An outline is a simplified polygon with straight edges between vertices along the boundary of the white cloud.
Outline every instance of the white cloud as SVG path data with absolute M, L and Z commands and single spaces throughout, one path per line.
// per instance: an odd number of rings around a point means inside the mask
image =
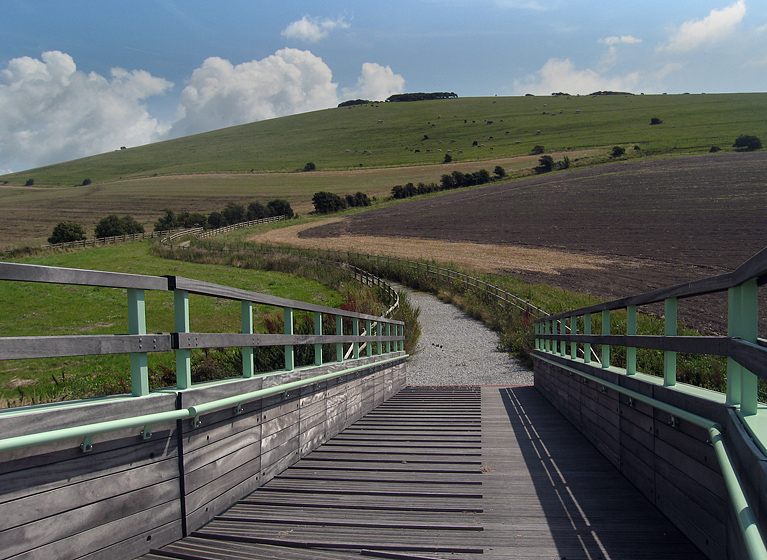
M 600 39 L 599 42 L 609 45 L 624 44 L 637 44 L 642 42 L 642 40 L 629 35 L 627 36 L 616 36 L 608 37 L 604 39 Z
M 659 47 L 659 50 L 675 52 L 688 52 L 708 43 L 715 43 L 729 36 L 734 32 L 736 27 L 744 18 L 746 11 L 745 0 L 739 0 L 735 3 L 720 10 L 712 10 L 708 16 L 701 20 L 695 20 L 684 22 L 678 29 L 674 31 L 667 45 Z
M 376 63 L 365 62 L 362 67 L 362 73 L 358 80 L 355 88 L 344 88 L 343 93 L 344 99 L 354 99 L 359 98 L 373 100 L 383 100 L 394 94 L 403 92 L 405 80 L 401 75 L 395 74 L 389 66 L 382 66 Z
M 550 59 L 539 71 L 523 80 L 515 80 L 514 88 L 517 94 L 531 93 L 537 95 L 549 95 L 554 92 L 564 92 L 572 94 L 587 94 L 597 91 L 635 91 L 640 81 L 640 74 L 636 71 L 623 76 L 605 76 L 591 69 L 577 70 L 569 59 Z
M 334 20 L 328 19 L 312 18 L 308 16 L 303 16 L 302 19 L 291 23 L 280 33 L 285 37 L 291 39 L 296 39 L 312 43 L 316 42 L 328 36 L 329 33 L 337 29 L 346 29 L 351 25 L 342 18 Z
M 182 94 L 178 112 L 179 120 L 173 125 L 172 136 L 180 136 L 260 120 L 337 106 L 337 84 L 333 83 L 331 70 L 321 59 L 308 51 L 285 48 L 266 58 L 243 63 L 235 66 L 231 62 L 215 57 L 207 58 L 201 67 L 195 70 Z
M 75 158 L 116 149 L 121 146 L 143 144 L 160 139 L 168 127 L 150 116 L 142 102 L 149 97 L 162 94 L 172 87 L 172 83 L 140 70 L 130 72 L 120 68 L 112 68 L 110 79 L 92 72 L 88 74 L 77 70 L 73 57 L 58 51 L 42 53 L 41 59 L 26 57 L 12 59 L 0 73 L 0 166 L 17 170 Z

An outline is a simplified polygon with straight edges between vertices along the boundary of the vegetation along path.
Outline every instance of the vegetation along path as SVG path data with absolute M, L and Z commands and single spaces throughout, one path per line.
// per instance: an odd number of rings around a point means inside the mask
M 421 292 L 408 291 L 408 299 L 413 306 L 420 309 L 419 322 L 421 326 L 421 333 L 415 352 L 408 363 L 407 376 L 407 385 L 532 385 L 534 375 L 516 359 L 498 349 L 498 336 L 478 321 L 471 318 L 452 305 L 442 302 L 433 295 Z

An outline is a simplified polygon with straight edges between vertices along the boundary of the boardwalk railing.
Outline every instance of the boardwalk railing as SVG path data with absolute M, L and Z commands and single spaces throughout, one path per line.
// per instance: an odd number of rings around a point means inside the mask
M 630 406 L 642 402 L 670 416 L 670 425 L 676 428 L 684 421 L 706 430 L 716 455 L 732 508 L 750 558 L 767 558 L 760 530 L 767 526 L 767 519 L 763 519 L 767 497 L 763 489 L 767 483 L 765 448 L 767 444 L 767 409 L 758 404 L 758 379 L 767 380 L 767 346 L 758 336 L 758 287 L 767 282 L 767 248 L 730 273 L 686 283 L 639 295 L 545 317 L 536 321 L 536 366 L 540 365 L 542 387 L 566 414 L 579 414 L 582 420 L 586 404 L 612 422 L 613 415 L 586 402 L 584 389 L 574 385 L 566 389 L 555 389 L 568 377 L 577 376 L 586 384 L 592 382 L 602 387 L 602 393 L 611 390 L 623 395 L 616 404 L 623 416 L 622 399 Z M 677 336 L 677 300 L 722 292 L 728 293 L 728 336 Z M 676 373 L 677 355 L 681 353 L 723 356 L 727 359 L 727 395 L 678 385 Z M 637 335 L 637 311 L 639 307 L 663 302 L 665 307 L 665 336 Z M 662 380 L 637 372 L 636 348 L 662 351 L 664 358 L 664 375 Z M 627 320 L 626 334 L 610 333 L 611 313 L 625 312 Z M 611 365 L 611 347 L 626 347 L 626 368 L 620 368 Z M 623 422 L 610 438 L 619 440 L 615 445 L 622 457 L 628 437 Z M 591 347 L 601 345 L 601 364 L 591 364 Z M 591 333 L 593 314 L 601 315 L 601 333 Z M 580 395 L 580 404 L 563 402 L 576 387 Z M 735 544 L 728 542 L 724 547 L 728 558 L 737 557 Z M 609 447 L 606 437 L 594 435 L 594 439 Z M 760 465 L 759 472 L 747 466 L 753 461 Z M 657 463 L 660 444 L 656 441 L 654 448 Z M 753 454 L 745 453 L 743 447 L 749 447 Z M 536 371 L 536 386 L 540 382 Z M 700 480 L 703 486 L 710 481 Z M 708 415 L 719 416 L 709 420 Z
M 0 360 L 115 354 L 130 354 L 131 394 L 6 409 L 0 412 L 0 557 L 131 559 L 191 533 L 400 390 L 405 384 L 404 322 L 307 303 L 177 276 L 158 277 L 1 262 L 0 281 L 103 287 L 127 291 L 128 321 L 125 334 L 99 335 L 0 337 Z M 240 301 L 241 332 L 226 333 L 195 332 L 191 330 L 189 296 L 194 295 Z M 191 384 L 191 350 L 233 347 L 242 348 L 242 377 Z M 147 291 L 172 292 L 175 315 L 174 333 L 147 333 Z M 176 386 L 150 391 L 147 362 L 148 353 L 175 351 Z M 254 304 L 282 308 L 285 326 L 283 335 L 254 333 Z M 284 346 L 284 369 L 258 374 L 254 367 L 254 348 Z M 314 334 L 294 334 L 295 312 L 313 314 Z M 303 345 L 315 348 L 313 363 L 303 367 L 296 364 L 296 347 Z M 336 321 L 322 321 L 327 314 Z

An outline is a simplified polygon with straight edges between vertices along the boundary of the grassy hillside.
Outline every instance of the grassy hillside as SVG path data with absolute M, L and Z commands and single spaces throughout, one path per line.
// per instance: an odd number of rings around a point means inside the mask
M 713 144 L 728 152 L 739 134 L 754 134 L 767 141 L 767 93 L 754 94 L 568 97 L 497 97 L 367 105 L 333 109 L 249 124 L 147 146 L 132 148 L 0 177 L 0 202 L 5 211 L 0 227 L 0 249 L 44 243 L 58 221 L 79 222 L 91 238 L 96 221 L 110 214 L 131 214 L 149 229 L 165 208 L 209 213 L 232 201 L 243 203 L 286 197 L 300 213 L 311 210 L 311 196 L 324 189 L 341 194 L 363 191 L 370 196 L 385 197 L 396 183 L 438 181 L 441 174 L 458 169 L 465 172 L 502 165 L 508 170 L 531 169 L 538 159 L 529 155 L 532 146 L 541 145 L 558 160 L 566 153 L 573 162 L 604 161 L 613 145 L 627 147 L 627 157 L 707 152 Z M 311 160 L 319 171 L 308 173 L 298 171 Z M 449 149 L 454 162 L 441 164 Z M 663 124 L 650 126 L 653 116 L 661 119 Z M 22 186 L 31 177 L 34 187 Z M 93 184 L 80 186 L 86 177 Z
M 655 153 L 707 150 L 712 144 L 728 148 L 738 134 L 763 134 L 767 131 L 767 93 L 750 94 L 545 97 L 510 97 L 472 98 L 404 103 L 386 103 L 338 108 L 253 123 L 141 147 L 137 147 L 0 177 L 16 186 L 33 177 L 36 185 L 77 185 L 87 178 L 99 183 L 125 178 L 172 174 L 205 173 L 291 172 L 301 168 L 311 160 L 321 170 L 342 170 L 363 167 L 384 167 L 441 163 L 443 155 L 436 151 L 452 149 L 456 161 L 473 161 L 526 154 L 535 143 L 553 151 L 637 143 L 644 150 Z M 649 124 L 652 117 L 659 117 L 664 123 L 653 127 Z M 484 147 L 471 147 L 475 140 Z

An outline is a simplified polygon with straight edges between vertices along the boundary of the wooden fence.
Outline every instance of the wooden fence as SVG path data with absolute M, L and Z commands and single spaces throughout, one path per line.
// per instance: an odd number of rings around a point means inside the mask
M 131 361 L 131 395 L 1 410 L 0 414 L 0 558 L 80 558 L 129 559 L 187 535 L 404 387 L 404 324 L 400 321 L 340 310 L 176 276 L 156 277 L 0 262 L 0 281 L 59 284 L 104 287 L 127 291 L 129 318 L 125 334 L 60 336 L 0 337 L 0 360 L 128 353 Z M 190 332 L 189 294 L 241 301 L 242 330 L 236 333 Z M 242 377 L 192 385 L 190 370 L 191 350 L 234 346 L 243 349 Z M 146 333 L 145 291 L 172 291 L 176 329 L 171 333 Z M 173 350 L 176 355 L 176 386 L 149 391 L 147 354 Z M 259 334 L 253 329 L 253 304 L 283 308 L 285 334 Z M 262 346 L 284 346 L 284 370 L 256 375 L 253 366 L 253 349 Z M 313 313 L 315 328 L 313 335 L 294 335 L 294 311 Z M 314 364 L 298 368 L 295 362 L 295 347 L 306 344 L 314 348 Z M 323 363 L 323 345 L 335 346 L 335 360 Z M 335 316 L 334 332 L 324 332 L 323 315 Z
M 758 287 L 767 282 L 767 248 L 733 272 L 542 318 L 536 321 L 535 384 L 637 487 L 690 537 L 711 558 L 767 558 L 762 535 L 767 524 L 767 408 L 758 403 L 758 379 L 767 380 L 767 343 L 758 336 Z M 728 337 L 677 336 L 677 300 L 722 292 L 728 293 Z M 725 356 L 727 360 L 727 389 L 725 394 L 677 383 L 677 353 Z M 661 302 L 665 305 L 665 337 L 637 334 L 637 308 Z M 636 348 L 663 352 L 664 374 L 662 379 L 637 371 Z M 626 314 L 626 334 L 611 334 L 611 313 Z M 626 368 L 611 365 L 611 346 L 626 348 Z M 592 333 L 592 317 L 595 313 L 601 320 L 601 333 Z M 591 361 L 592 347 L 599 347 L 601 363 Z

